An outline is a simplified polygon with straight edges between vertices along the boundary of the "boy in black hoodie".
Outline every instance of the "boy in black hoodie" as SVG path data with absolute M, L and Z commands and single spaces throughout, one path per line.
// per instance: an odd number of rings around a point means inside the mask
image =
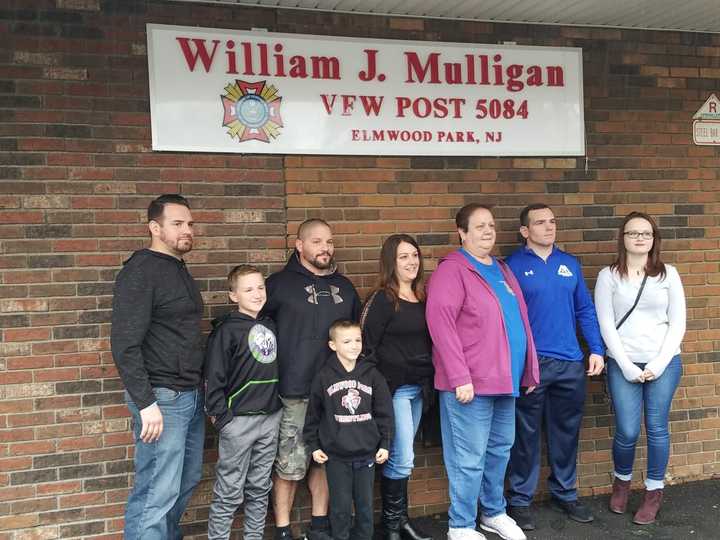
M 387 461 L 389 445 L 392 439 L 393 421 L 392 399 L 384 377 L 375 369 L 374 364 L 364 359 L 357 361 L 362 349 L 361 329 L 358 323 L 342 319 L 332 324 L 329 331 L 329 346 L 334 352 L 313 380 L 303 435 L 314 460 L 319 464 L 325 464 L 330 496 L 329 517 L 333 540 L 370 540 L 373 536 L 373 502 L 374 464 Z M 353 502 L 355 507 L 355 520 L 351 529 Z
M 212 321 L 214 328 L 209 338 L 206 356 L 206 411 L 219 433 L 219 456 L 216 467 L 216 478 L 208 523 L 208 540 L 229 539 L 234 513 L 243 501 L 245 514 L 243 539 L 262 540 L 269 494 L 272 484 L 270 476 L 276 453 L 279 428 L 281 404 L 278 395 L 277 345 L 274 324 L 269 318 L 257 317 L 266 300 L 265 283 L 262 275 L 254 266 L 241 265 L 233 269 L 228 276 L 229 298 L 238 305 L 238 310 Z

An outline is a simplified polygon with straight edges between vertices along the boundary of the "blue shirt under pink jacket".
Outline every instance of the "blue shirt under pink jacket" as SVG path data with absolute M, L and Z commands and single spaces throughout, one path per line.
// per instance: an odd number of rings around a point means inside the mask
M 472 383 L 476 395 L 511 395 L 513 391 L 509 342 L 500 304 L 491 287 L 460 252 L 456 251 L 442 259 L 430 279 L 427 290 L 426 319 L 433 342 L 433 361 L 435 368 L 435 388 L 442 391 L 452 391 L 459 386 Z M 521 387 L 536 386 L 539 382 L 539 367 L 525 302 L 516 279 L 505 263 L 498 261 L 500 268 L 508 284 L 516 295 L 528 341 L 525 368 L 521 381 Z

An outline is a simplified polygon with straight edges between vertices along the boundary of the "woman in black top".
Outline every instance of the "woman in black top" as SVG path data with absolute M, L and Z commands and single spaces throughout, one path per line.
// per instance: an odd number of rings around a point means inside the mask
M 395 420 L 395 434 L 390 451 L 390 456 L 383 469 L 381 486 L 382 500 L 382 522 L 385 540 L 433 540 L 419 531 L 409 521 L 407 511 L 407 483 L 414 464 L 413 442 L 422 416 L 424 395 L 432 395 L 433 368 L 431 354 L 431 342 L 425 319 L 425 299 L 422 256 L 416 241 L 407 234 L 395 234 L 386 239 L 381 250 L 378 284 L 363 308 L 361 318 L 365 353 L 377 362 L 377 368 L 385 377 L 392 395 Z

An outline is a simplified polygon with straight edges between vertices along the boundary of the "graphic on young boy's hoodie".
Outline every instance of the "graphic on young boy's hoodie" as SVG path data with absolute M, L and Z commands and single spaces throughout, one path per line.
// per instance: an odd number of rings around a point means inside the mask
M 248 335 L 248 342 L 249 348 L 254 359 L 259 362 L 265 364 L 271 363 L 276 360 L 277 352 L 277 345 L 275 335 L 271 331 L 261 324 L 256 324 L 251 329 Z
M 370 421 L 373 418 L 371 413 L 355 414 L 362 402 L 361 391 L 371 397 L 373 393 L 372 387 L 366 385 L 356 380 L 343 380 L 330 385 L 326 390 L 327 394 L 331 396 L 340 391 L 347 390 L 347 393 L 341 397 L 340 405 L 349 411 L 350 415 L 334 414 L 335 420 L 340 423 L 349 423 Z
M 361 402 L 361 397 L 358 391 L 354 389 L 349 389 L 346 395 L 342 397 L 341 401 L 341 405 L 350 411 L 351 414 L 355 414 L 355 413 Z

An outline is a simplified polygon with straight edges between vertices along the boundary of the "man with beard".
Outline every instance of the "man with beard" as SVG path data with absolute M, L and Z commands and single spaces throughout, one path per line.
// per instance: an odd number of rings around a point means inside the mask
M 126 506 L 124 538 L 128 540 L 178 540 L 182 538 L 179 522 L 191 495 L 201 476 L 204 436 L 203 394 L 201 388 L 204 357 L 202 349 L 200 323 L 203 312 L 203 301 L 197 285 L 187 269 L 182 257 L 192 249 L 194 225 L 187 200 L 181 195 L 158 196 L 148 207 L 148 226 L 151 238 L 151 248 L 136 251 L 125 263 L 116 280 L 113 301 L 111 345 L 114 360 L 126 390 L 125 398 L 133 420 L 135 481 Z
M 331 352 L 328 346 L 328 329 L 338 319 L 358 320 L 360 308 L 360 300 L 351 282 L 337 271 L 333 258 L 334 248 L 331 228 L 323 219 L 313 218 L 305 221 L 299 227 L 294 251 L 284 269 L 270 276 L 267 281 L 268 300 L 263 312 L 276 321 L 278 338 L 279 390 L 283 406 L 273 492 L 273 504 L 276 526 L 276 539 L 291 540 L 290 515 L 298 482 L 306 476 L 312 502 L 310 538 L 322 538 L 328 534 L 328 488 L 324 468 L 310 464 L 310 455 L 302 437 L 312 378 L 322 366 Z

